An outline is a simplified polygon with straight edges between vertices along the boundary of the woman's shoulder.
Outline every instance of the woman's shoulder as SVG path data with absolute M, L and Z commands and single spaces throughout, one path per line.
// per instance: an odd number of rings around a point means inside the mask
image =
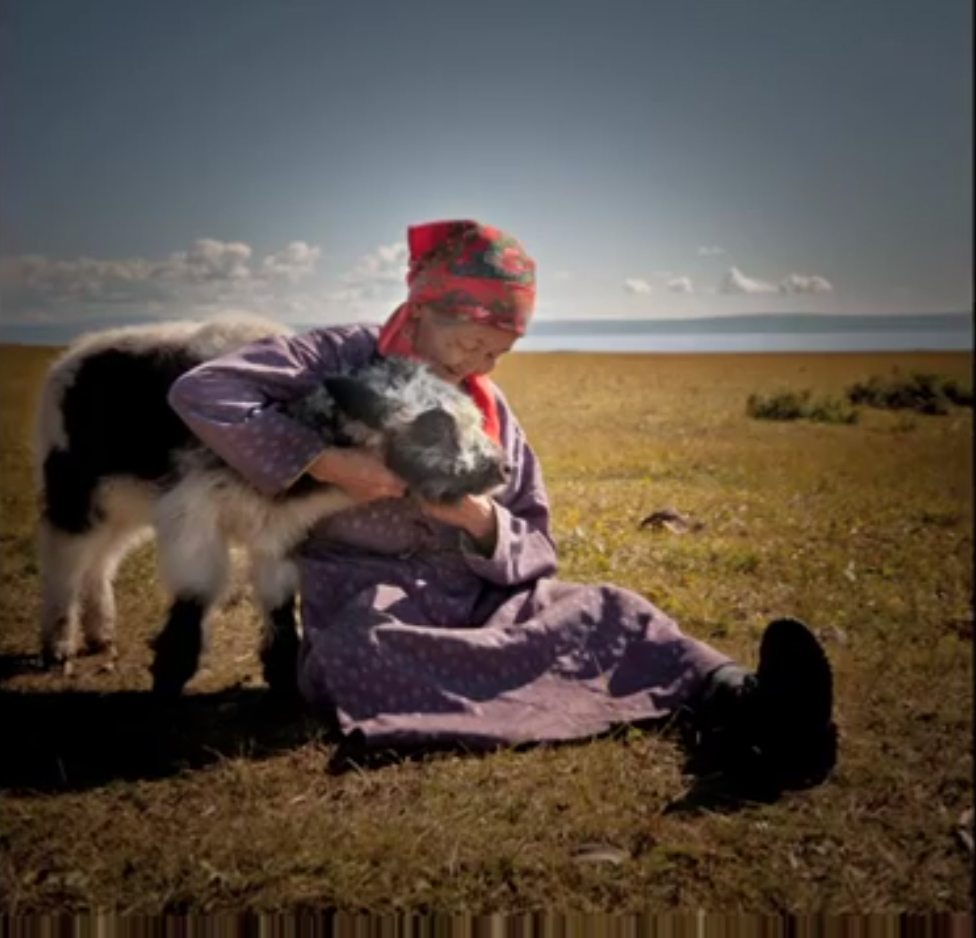
M 524 431 L 515 412 L 502 389 L 495 382 L 491 380 L 490 387 L 494 397 L 503 441 L 524 441 Z
M 358 366 L 367 362 L 376 354 L 379 330 L 379 325 L 365 323 L 351 323 L 347 324 L 325 325 L 305 329 L 296 336 L 296 341 L 307 348 L 311 353 L 330 358 L 336 357 L 346 365 Z
M 511 413 L 511 406 L 501 387 L 493 380 L 489 379 L 489 387 L 494 397 L 497 406 L 507 412 Z
M 303 330 L 302 334 L 311 341 L 332 343 L 339 342 L 354 342 L 376 346 L 380 329 L 379 325 L 368 323 L 348 323 L 343 324 L 316 326 Z

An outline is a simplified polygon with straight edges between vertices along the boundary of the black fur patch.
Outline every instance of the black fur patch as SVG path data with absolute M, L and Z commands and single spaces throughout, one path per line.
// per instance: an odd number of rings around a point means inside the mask
M 155 656 L 151 669 L 153 677 L 153 688 L 156 693 L 165 696 L 177 696 L 196 672 L 203 647 L 203 620 L 206 610 L 205 604 L 197 598 L 184 597 L 175 599 L 170 608 L 167 621 L 163 629 L 153 641 Z
M 68 450 L 53 449 L 44 461 L 44 514 L 54 526 L 71 533 L 84 533 L 97 519 L 91 505 L 92 492 L 100 479 L 113 475 L 125 475 L 151 481 L 161 481 L 174 469 L 174 451 L 196 444 L 196 438 L 165 400 L 170 387 L 178 377 L 201 361 L 180 347 L 136 352 L 108 349 L 83 360 L 70 387 L 66 389 L 61 404 Z
M 270 612 L 271 628 L 267 643 L 262 652 L 263 675 L 271 690 L 277 694 L 292 694 L 296 692 L 298 659 L 300 645 L 297 630 L 294 597 Z

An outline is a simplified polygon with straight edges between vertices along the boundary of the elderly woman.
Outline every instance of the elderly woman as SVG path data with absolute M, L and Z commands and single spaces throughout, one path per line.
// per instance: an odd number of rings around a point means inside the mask
M 366 745 L 401 746 L 444 742 L 480 746 L 584 738 L 624 723 L 691 715 L 696 737 L 718 767 L 752 766 L 777 785 L 804 785 L 822 780 L 833 765 L 835 749 L 830 668 L 812 633 L 794 619 L 777 620 L 764 632 L 755 675 L 691 636 L 642 596 L 611 585 L 582 585 L 560 581 L 541 467 L 504 395 L 486 376 L 524 332 L 534 304 L 535 265 L 517 241 L 494 228 L 469 221 L 427 223 L 409 229 L 409 296 L 383 327 L 357 326 L 319 329 L 297 337 L 268 339 L 188 372 L 171 388 L 170 403 L 201 439 L 265 493 L 283 492 L 303 475 L 344 488 L 358 504 L 318 525 L 299 553 L 303 645 L 297 673 L 300 690 L 311 706 L 336 717 L 340 730 Z M 374 454 L 354 448 L 324 448 L 313 432 L 289 421 L 273 403 L 306 393 L 331 373 L 352 369 L 386 354 L 414 357 L 468 392 L 484 414 L 484 429 L 503 446 L 512 471 L 504 490 L 442 507 L 405 498 L 404 484 Z

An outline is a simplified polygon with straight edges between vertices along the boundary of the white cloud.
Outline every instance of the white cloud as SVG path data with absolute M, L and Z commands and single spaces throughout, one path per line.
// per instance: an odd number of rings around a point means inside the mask
M 206 238 L 195 241 L 187 251 L 172 253 L 168 263 L 161 264 L 155 272 L 164 277 L 195 283 L 230 280 L 237 281 L 249 279 L 252 273 L 248 265 L 253 252 L 250 246 L 241 242 L 223 242 L 213 239 Z
M 697 254 L 704 257 L 715 256 L 720 256 L 726 253 L 725 249 L 719 246 L 699 246 L 697 249 Z
M 670 279 L 667 283 L 667 288 L 669 292 L 683 294 L 690 294 L 694 292 L 693 283 L 690 277 L 686 276 L 680 276 Z
M 321 249 L 296 240 L 280 251 L 267 255 L 257 269 L 252 263 L 254 251 L 247 243 L 206 238 L 194 241 L 186 250 L 176 251 L 163 260 L 140 258 L 105 260 L 83 257 L 65 260 L 35 254 L 0 258 L 0 286 L 3 290 L 4 318 L 10 321 L 35 321 L 41 318 L 77 320 L 99 316 L 123 306 L 129 316 L 151 318 L 197 315 L 219 308 L 248 308 L 271 316 L 280 314 L 295 282 L 313 271 Z
M 303 241 L 293 241 L 280 251 L 266 256 L 262 263 L 262 271 L 269 277 L 281 277 L 292 282 L 297 282 L 314 272 L 317 263 L 321 255 L 320 249 L 309 245 Z
M 366 287 L 346 287 L 336 290 L 332 290 L 325 295 L 325 299 L 330 302 L 338 304 L 353 304 L 372 297 L 372 293 L 370 289 Z
M 782 294 L 828 294 L 833 292 L 833 286 L 827 279 L 818 275 L 806 275 L 791 273 L 780 282 L 779 289 Z
M 719 291 L 724 294 L 761 294 L 777 292 L 777 287 L 767 282 L 746 276 L 734 266 L 729 268 L 719 286 Z
M 160 300 L 171 290 L 162 275 L 167 262 L 154 262 L 139 258 L 106 260 L 82 257 L 69 260 L 49 258 L 43 255 L 22 255 L 0 259 L 0 287 L 3 293 L 3 313 L 6 320 L 30 309 L 39 313 L 61 306 L 77 307 L 94 303 L 102 304 L 155 302 Z
M 408 267 L 409 251 L 406 242 L 397 242 L 387 245 L 381 245 L 358 260 L 354 267 L 339 279 L 344 286 L 326 295 L 329 301 L 349 307 L 356 312 L 362 303 L 390 294 L 393 288 L 404 289 Z
M 638 278 L 626 278 L 623 283 L 625 290 L 629 293 L 636 295 L 646 295 L 652 293 L 652 287 L 646 280 Z
M 374 286 L 382 284 L 403 284 L 406 277 L 409 253 L 405 242 L 397 242 L 389 245 L 381 245 L 372 252 L 362 257 L 351 271 L 342 278 L 344 282 L 352 284 L 368 284 Z

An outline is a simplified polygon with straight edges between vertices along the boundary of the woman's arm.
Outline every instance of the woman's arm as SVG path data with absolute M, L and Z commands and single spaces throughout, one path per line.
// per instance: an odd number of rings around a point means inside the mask
M 321 461 L 327 451 L 318 433 L 285 415 L 275 404 L 313 392 L 327 375 L 367 364 L 375 351 L 375 330 L 360 325 L 312 331 L 303 335 L 270 337 L 192 369 L 174 382 L 168 396 L 169 403 L 197 436 L 208 446 L 264 494 L 277 495 L 314 467 L 320 480 L 329 474 L 329 460 Z
M 487 540 L 490 551 L 485 555 L 473 537 L 465 545 L 464 555 L 470 568 L 482 578 L 499 585 L 516 586 L 557 573 L 556 549 L 550 533 L 550 515 L 548 498 L 538 460 L 526 439 L 523 430 L 504 400 L 500 398 L 499 407 L 502 423 L 502 441 L 513 473 L 504 491 L 494 498 L 495 537 L 493 545 Z

